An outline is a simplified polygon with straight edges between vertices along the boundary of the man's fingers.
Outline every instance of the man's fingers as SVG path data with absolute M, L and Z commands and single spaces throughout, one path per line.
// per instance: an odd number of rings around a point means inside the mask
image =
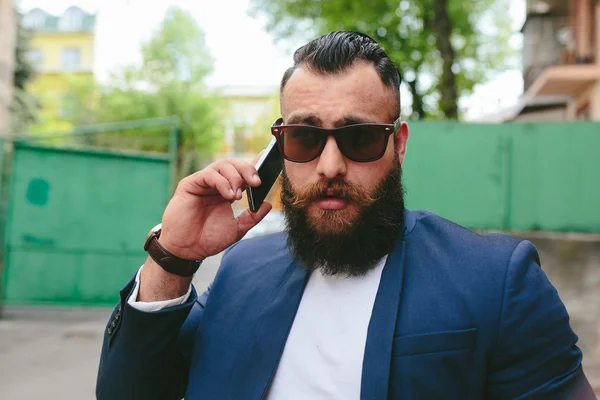
M 259 223 L 270 211 L 272 209 L 272 205 L 270 203 L 265 201 L 256 213 L 251 213 L 248 209 L 244 211 L 237 217 L 238 233 L 238 239 L 241 239 L 248 231 Z
M 242 198 L 242 193 L 243 189 L 244 181 L 240 173 L 233 164 L 227 161 L 223 161 L 223 162 L 215 166 L 220 174 L 227 179 L 238 200 Z
M 257 187 L 261 182 L 255 167 L 252 164 L 238 160 L 233 159 L 226 161 L 222 160 L 214 163 L 204 169 L 193 174 L 183 179 L 178 186 L 178 191 L 200 196 L 205 195 L 214 195 L 217 190 L 222 197 L 230 201 L 238 200 L 242 198 L 242 193 L 247 186 Z
M 183 191 L 193 195 L 204 196 L 209 195 L 213 195 L 217 192 L 224 198 L 230 201 L 235 201 L 235 193 L 232 189 L 229 181 L 214 169 L 210 168 L 206 168 L 206 169 L 189 176 L 181 181 L 178 187 L 178 191 Z
M 259 186 L 261 182 L 256 169 L 253 164 L 248 163 L 238 160 L 233 160 L 228 160 L 237 170 L 241 175 L 246 184 L 253 187 Z

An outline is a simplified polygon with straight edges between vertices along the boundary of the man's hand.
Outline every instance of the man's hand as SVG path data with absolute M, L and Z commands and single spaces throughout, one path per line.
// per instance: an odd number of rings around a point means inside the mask
M 264 203 L 257 213 L 251 213 L 247 210 L 236 218 L 231 207 L 231 202 L 241 199 L 245 185 L 256 186 L 261 184 L 254 165 L 237 160 L 221 160 L 182 180 L 179 184 L 163 215 L 161 236 L 159 241 L 164 248 L 176 256 L 186 259 L 203 259 L 219 253 L 238 241 L 270 211 L 271 206 Z
M 253 164 L 235 160 L 220 160 L 182 180 L 179 184 L 163 215 L 161 235 L 159 241 L 164 248 L 175 256 L 185 259 L 203 259 L 219 253 L 238 241 L 253 227 L 264 218 L 271 208 L 271 204 L 264 202 L 256 214 L 246 210 L 235 218 L 231 203 L 242 198 L 242 193 L 246 186 L 260 186 L 260 180 Z M 191 279 L 167 273 L 149 257 L 142 271 L 138 301 L 157 301 L 175 298 L 184 294 L 189 286 Z

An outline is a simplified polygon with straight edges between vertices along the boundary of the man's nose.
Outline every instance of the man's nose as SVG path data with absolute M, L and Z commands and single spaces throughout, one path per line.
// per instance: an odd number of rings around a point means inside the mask
M 333 136 L 329 136 L 322 152 L 318 159 L 317 168 L 317 173 L 329 180 L 332 180 L 340 176 L 345 176 L 346 172 L 346 160 L 340 151 Z

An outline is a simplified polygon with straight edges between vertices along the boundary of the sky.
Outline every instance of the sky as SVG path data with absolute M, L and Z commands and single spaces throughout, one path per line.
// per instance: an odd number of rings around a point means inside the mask
M 95 55 L 95 74 L 100 81 L 105 80 L 111 71 L 123 65 L 140 62 L 140 43 L 150 38 L 169 6 L 178 6 L 190 12 L 205 32 L 208 47 L 215 60 L 215 68 L 207 83 L 211 86 L 238 85 L 277 85 L 283 73 L 292 63 L 292 51 L 281 44 L 277 44 L 264 28 L 264 23 L 249 16 L 247 12 L 250 0 L 230 0 L 224 1 L 201 0 L 16 0 L 23 12 L 39 6 L 52 14 L 59 14 L 72 5 L 76 5 L 89 12 L 98 13 L 96 32 Z M 466 119 L 477 120 L 515 104 L 522 91 L 521 71 L 506 71 L 492 81 L 477 86 L 473 94 L 461 102 L 466 108 Z M 514 0 L 514 5 L 510 12 L 515 21 L 516 28 L 524 21 L 524 0 Z

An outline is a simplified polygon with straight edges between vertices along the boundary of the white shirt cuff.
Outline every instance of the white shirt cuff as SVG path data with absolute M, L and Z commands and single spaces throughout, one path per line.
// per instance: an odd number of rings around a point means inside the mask
M 140 311 L 149 312 L 153 312 L 180 305 L 187 301 L 191 293 L 192 286 L 191 283 L 186 294 L 182 296 L 175 299 L 151 302 L 145 302 L 137 301 L 139 291 L 140 281 L 140 275 L 143 265 L 138 271 L 135 277 L 135 285 L 133 290 L 127 301 L 129 305 L 136 309 Z

